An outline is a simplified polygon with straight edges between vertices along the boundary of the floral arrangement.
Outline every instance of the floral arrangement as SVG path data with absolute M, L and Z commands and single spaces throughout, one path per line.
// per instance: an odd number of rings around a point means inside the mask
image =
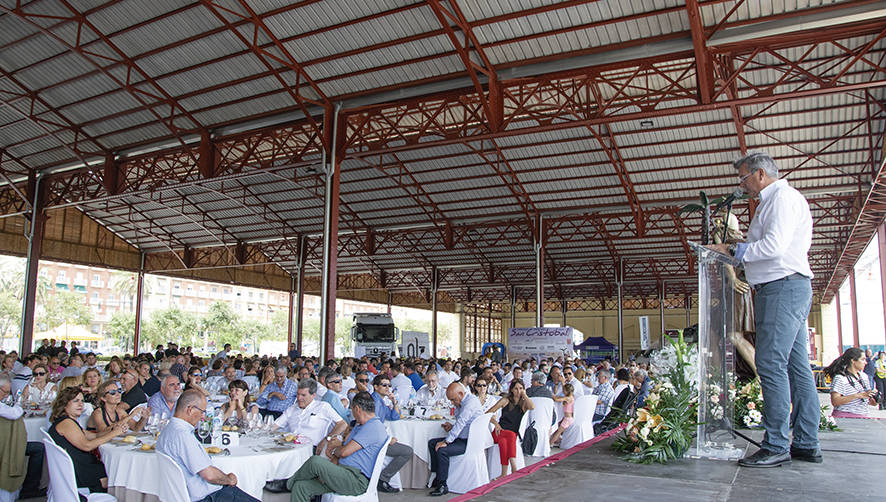
M 734 401 L 734 423 L 738 426 L 743 426 L 749 428 L 761 427 L 762 423 L 763 397 L 761 385 L 759 379 L 755 378 L 742 386 L 736 394 L 736 398 Z
M 646 400 L 643 407 L 638 409 L 634 418 L 624 417 L 627 422 L 624 432 L 617 437 L 613 444 L 613 449 L 627 454 L 627 460 L 637 463 L 664 463 L 683 456 L 690 446 L 697 422 L 698 391 L 693 372 L 697 366 L 697 348 L 685 342 L 681 333 L 676 340 L 667 337 L 671 344 L 654 354 L 651 367 L 656 383 Z
M 820 414 L 819 431 L 840 431 L 835 420 L 827 411 L 831 408 L 825 404 L 820 407 Z

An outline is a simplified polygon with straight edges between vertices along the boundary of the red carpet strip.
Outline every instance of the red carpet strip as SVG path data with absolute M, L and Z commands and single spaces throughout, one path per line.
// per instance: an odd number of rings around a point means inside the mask
M 626 426 L 623 424 L 618 427 L 595 437 L 590 440 L 558 453 L 550 456 L 536 463 L 523 468 L 504 477 L 490 482 L 451 500 L 450 502 L 464 502 L 486 494 L 499 487 L 533 473 L 544 467 L 564 459 L 620 432 Z

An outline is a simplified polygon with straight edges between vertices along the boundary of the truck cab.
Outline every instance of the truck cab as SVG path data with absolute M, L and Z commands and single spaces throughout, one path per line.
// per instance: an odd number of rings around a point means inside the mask
M 359 358 L 365 355 L 378 356 L 382 353 L 386 353 L 390 356 L 395 356 L 399 335 L 399 329 L 395 327 L 394 322 L 390 314 L 368 313 L 354 313 L 353 318 L 353 325 L 351 329 L 351 337 L 354 342 L 355 357 Z

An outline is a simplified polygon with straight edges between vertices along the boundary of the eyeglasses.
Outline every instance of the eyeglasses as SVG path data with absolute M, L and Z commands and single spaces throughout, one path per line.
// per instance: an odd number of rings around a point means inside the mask
M 487 384 L 476 384 L 475 387 L 487 387 Z
M 749 177 L 756 172 L 756 171 L 760 169 L 758 168 L 752 170 L 745 175 L 743 176 L 739 176 L 738 179 L 739 185 L 740 185 Z
M 34 376 L 45 376 L 47 374 L 44 370 L 43 372 L 33 372 Z
M 338 380 L 327 380 L 327 384 L 335 384 L 340 383 L 343 381 L 340 379 L 336 379 Z
M 206 410 L 193 405 L 190 406 L 190 407 L 198 410 L 201 411 L 201 414 L 205 414 Z

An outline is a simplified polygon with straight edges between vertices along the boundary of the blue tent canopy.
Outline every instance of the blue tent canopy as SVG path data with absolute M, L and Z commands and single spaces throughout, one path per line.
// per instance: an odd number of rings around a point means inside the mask
M 617 346 L 611 343 L 603 337 L 589 337 L 580 344 L 576 345 L 573 349 L 580 352 L 582 359 L 587 360 L 590 364 L 595 364 L 603 360 L 608 356 L 614 359 L 616 358 Z

